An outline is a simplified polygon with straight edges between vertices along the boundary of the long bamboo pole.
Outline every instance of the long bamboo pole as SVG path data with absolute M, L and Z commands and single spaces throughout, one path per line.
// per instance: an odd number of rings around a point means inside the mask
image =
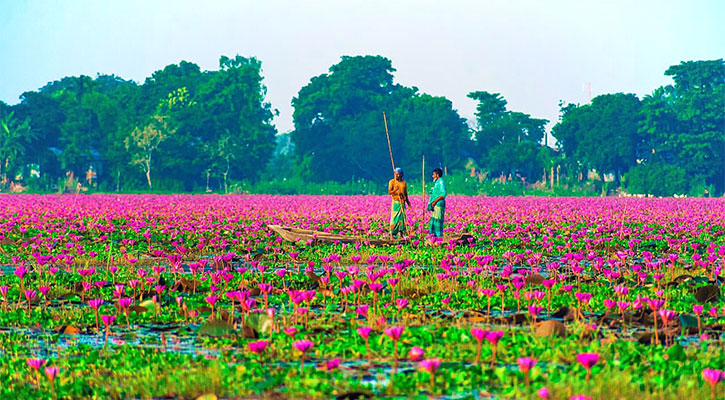
M 422 222 L 421 231 L 425 233 L 426 208 L 427 210 L 425 198 L 426 197 L 425 184 L 425 156 L 423 153 L 422 160 L 422 208 L 423 206 L 422 213 Z
M 386 115 L 384 111 L 383 112 L 384 123 L 385 129 L 389 151 L 393 173 L 395 172 L 395 167 L 393 157 L 391 144 L 388 129 L 386 117 Z

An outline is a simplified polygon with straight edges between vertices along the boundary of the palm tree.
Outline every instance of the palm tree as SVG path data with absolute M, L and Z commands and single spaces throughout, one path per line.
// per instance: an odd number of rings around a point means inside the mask
M 14 115 L 14 111 L 0 116 L 0 176 L 2 184 L 5 185 L 9 183 L 7 174 L 14 171 L 16 166 L 25 154 L 26 146 L 32 140 L 36 138 L 36 134 L 31 129 L 29 121 L 27 118 L 21 122 Z

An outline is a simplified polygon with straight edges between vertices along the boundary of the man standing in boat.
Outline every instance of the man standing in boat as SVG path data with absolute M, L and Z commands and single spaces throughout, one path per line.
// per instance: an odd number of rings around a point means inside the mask
M 399 235 L 408 235 L 405 209 L 405 204 L 409 207 L 411 206 L 408 196 L 407 185 L 403 178 L 403 172 L 402 168 L 395 168 L 395 178 L 390 180 L 388 186 L 388 192 L 392 199 L 391 209 L 390 230 L 391 239 L 395 239 Z
M 443 236 L 443 228 L 445 209 L 445 199 L 447 195 L 445 184 L 442 178 L 443 172 L 440 168 L 435 168 L 432 173 L 432 177 L 434 182 L 428 206 L 428 210 L 432 212 L 432 215 L 430 219 L 429 234 L 434 237 L 439 238 Z

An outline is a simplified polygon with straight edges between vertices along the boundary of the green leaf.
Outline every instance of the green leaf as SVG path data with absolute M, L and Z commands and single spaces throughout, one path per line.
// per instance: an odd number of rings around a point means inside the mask
M 698 323 L 696 317 L 686 314 L 680 314 L 679 319 L 680 319 L 680 323 L 683 328 L 690 327 L 697 327 Z

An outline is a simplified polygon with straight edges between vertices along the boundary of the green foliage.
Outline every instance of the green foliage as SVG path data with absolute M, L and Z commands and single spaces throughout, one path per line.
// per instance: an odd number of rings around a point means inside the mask
M 638 128 L 641 119 L 639 98 L 632 94 L 617 93 L 598 96 L 593 99 L 591 104 L 579 106 L 570 104 L 561 106 L 562 118 L 552 130 L 553 136 L 557 139 L 566 156 L 578 160 L 580 164 L 588 168 L 596 169 L 600 174 L 614 172 L 617 179 L 632 166 L 636 163 L 638 151 L 641 147 L 642 140 Z
M 543 168 L 547 167 L 546 156 L 542 151 L 540 143 L 544 137 L 547 120 L 533 118 L 529 115 L 519 112 L 508 111 L 506 107 L 507 103 L 501 94 L 482 91 L 468 93 L 468 97 L 478 101 L 476 114 L 477 120 L 477 128 L 475 132 L 476 148 L 474 159 L 494 176 L 511 174 L 526 177 L 530 180 L 536 180 Z
M 205 160 L 205 167 L 226 179 L 229 174 L 237 178 L 254 179 L 258 177 L 263 165 L 271 158 L 274 150 L 276 129 L 271 122 L 274 115 L 270 104 L 263 100 L 267 90 L 262 83 L 261 64 L 256 58 L 246 58 L 239 56 L 232 58 L 222 56 L 220 60 L 220 69 L 201 89 L 202 126 L 210 133 L 201 147 Z
M 657 164 L 641 164 L 634 167 L 625 175 L 628 192 L 638 194 L 649 194 L 659 196 L 671 196 L 677 194 L 685 194 L 689 193 L 690 185 L 690 179 L 685 171 L 677 166 Z
M 8 107 L 3 103 L 0 109 L 0 176 L 2 180 L 0 184 L 6 184 L 6 176 L 10 175 L 10 179 L 14 178 L 14 173 L 18 171 L 19 162 L 25 154 L 27 148 L 35 136 L 30 127 L 28 119 L 20 120 L 14 115 L 14 111 L 10 111 Z
M 253 58 L 222 56 L 219 71 L 203 71 L 195 64 L 183 61 L 155 72 L 141 85 L 110 75 L 69 77 L 50 83 L 36 92 L 23 93 L 21 104 L 10 108 L 20 119 L 29 121 L 30 132 L 35 135 L 24 154 L 23 162 L 39 164 L 41 178 L 25 182 L 37 185 L 36 189 L 52 190 L 58 180 L 64 178 L 67 171 L 72 171 L 83 185 L 90 186 L 91 182 L 84 179 L 89 168 L 93 168 L 98 177 L 98 187 L 107 190 L 137 190 L 144 186 L 151 187 L 151 169 L 158 178 L 159 189 L 185 191 L 204 185 L 208 173 L 216 178 L 256 179 L 274 150 L 276 130 L 271 123 L 274 112 L 264 99 L 267 89 L 262 85 L 261 63 Z
M 508 109 L 504 95 L 485 91 L 472 91 L 467 97 L 477 102 L 475 128 L 471 129 L 448 99 L 419 92 L 417 88 L 395 84 L 392 60 L 379 56 L 343 57 L 325 73 L 311 78 L 293 100 L 294 131 L 279 137 L 272 121 L 276 112 L 267 101 L 259 59 L 221 56 L 218 71 L 204 71 L 196 64 L 184 60 L 156 71 L 141 84 L 112 75 L 65 77 L 22 95 L 20 105 L 0 104 L 0 118 L 3 122 L 0 173 L 13 181 L 17 175 L 35 191 L 63 191 L 67 171 L 92 190 L 135 191 L 151 186 L 151 169 L 162 190 L 229 192 L 231 183 L 251 188 L 259 182 L 262 191 L 277 189 L 284 192 L 310 192 L 303 182 L 317 182 L 322 192 L 330 181 L 342 185 L 331 192 L 369 190 L 347 182 L 386 182 L 390 163 L 382 112 L 386 113 L 395 164 L 404 168 L 408 178 L 417 179 L 424 154 L 427 168 L 444 167 L 456 174 L 472 159 L 490 187 L 469 192 L 508 193 L 512 188 L 501 190 L 489 179 L 503 176 L 534 183 L 558 168 L 563 182 L 588 192 L 611 193 L 620 185 L 620 177 L 633 168 L 627 186 L 631 191 L 653 193 L 721 194 L 725 187 L 725 60 L 686 61 L 668 68 L 664 75 L 671 76 L 674 84 L 660 87 L 641 100 L 631 94 L 618 93 L 599 96 L 586 105 L 560 103 L 561 117 L 552 132 L 560 147 L 556 151 L 541 145 L 547 121 Z M 170 133 L 150 140 L 153 117 L 163 117 Z M 611 172 L 615 182 L 584 182 L 590 169 L 596 170 L 600 179 Z M 690 179 L 683 184 L 682 172 Z
M 645 159 L 658 163 L 673 165 L 683 169 L 689 176 L 703 176 L 706 184 L 715 186 L 718 193 L 723 191 L 725 183 L 725 133 L 725 74 L 725 61 L 720 59 L 709 61 L 687 61 L 671 67 L 664 74 L 672 77 L 676 84 L 658 88 L 643 100 L 643 122 L 639 130 L 645 137 L 651 150 Z
M 409 88 L 393 83 L 393 69 L 391 61 L 380 56 L 350 57 L 346 56 L 327 73 L 314 77 L 293 100 L 295 129 L 291 134 L 294 143 L 297 162 L 309 169 L 309 179 L 320 181 L 330 180 L 340 182 L 361 178 L 381 182 L 391 175 L 385 172 L 390 164 L 382 112 L 387 110 L 387 119 L 396 165 L 409 169 L 417 168 L 424 153 L 430 166 L 459 166 L 462 159 L 461 152 L 468 143 L 468 134 L 465 122 L 452 107 L 452 103 L 447 99 L 418 93 L 416 88 Z

